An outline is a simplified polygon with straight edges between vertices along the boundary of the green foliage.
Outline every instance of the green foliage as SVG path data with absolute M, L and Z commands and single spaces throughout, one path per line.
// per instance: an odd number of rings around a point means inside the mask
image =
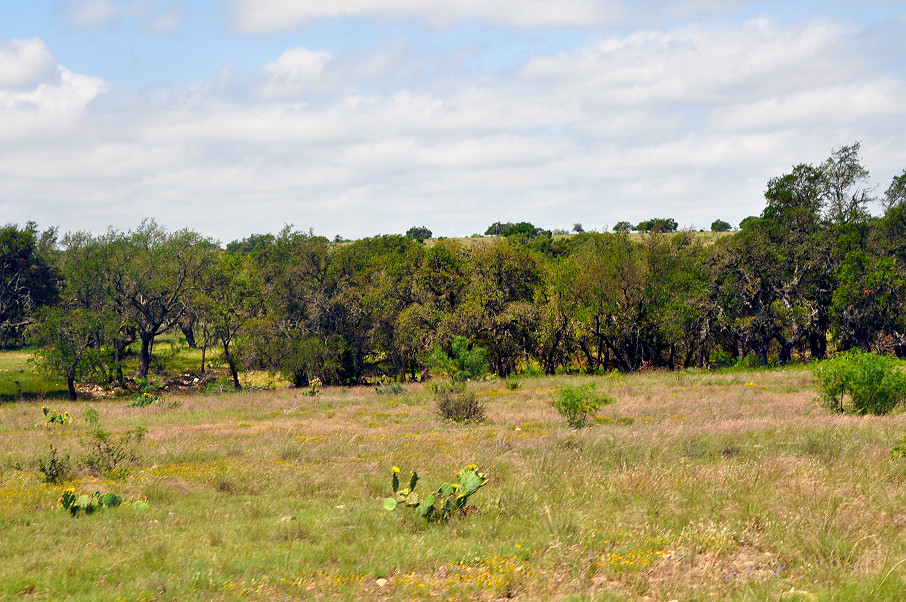
M 10 224 L 0 227 L 0 348 L 20 345 L 23 341 L 23 334 L 30 321 L 33 312 L 39 307 L 53 303 L 59 295 L 59 273 L 54 264 L 53 257 L 57 229 L 50 229 L 40 235 L 34 222 L 30 222 L 22 229 Z
M 613 231 L 619 233 L 626 233 L 630 232 L 635 229 L 630 222 L 626 221 L 619 221 L 613 226 Z
M 129 404 L 129 407 L 142 407 L 147 406 L 155 402 L 159 399 L 157 392 L 163 389 L 163 383 L 158 380 L 145 377 L 140 377 L 135 380 L 139 392 L 135 394 Z
M 508 223 L 495 222 L 486 230 L 485 235 L 490 236 L 514 237 L 534 238 L 540 235 L 545 234 L 550 235 L 550 232 L 537 227 L 528 222 L 521 222 L 517 223 L 507 222 Z
M 72 415 L 67 410 L 61 413 L 54 409 L 51 409 L 46 406 L 42 406 L 42 410 L 45 417 L 44 424 L 45 428 L 48 428 L 54 424 L 66 425 L 71 423 L 73 419 Z
M 37 321 L 30 330 L 30 342 L 39 347 L 34 354 L 38 364 L 44 373 L 66 379 L 71 400 L 76 400 L 75 382 L 101 378 L 107 375 L 112 361 L 109 347 L 98 343 L 111 335 L 112 326 L 110 317 L 88 310 L 74 306 L 56 306 L 39 312 Z
M 80 512 L 89 515 L 99 510 L 118 507 L 122 504 L 122 498 L 114 493 L 110 492 L 103 494 L 97 491 L 89 495 L 88 494 L 76 495 L 75 488 L 71 488 L 64 491 L 59 501 L 60 508 L 69 512 L 73 516 L 77 516 Z
M 721 219 L 717 219 L 711 224 L 710 228 L 712 232 L 726 232 L 731 230 L 732 228 L 731 224 Z
M 386 384 L 382 382 L 375 386 L 375 390 L 378 395 L 401 395 L 406 393 L 406 389 L 399 383 L 393 382 Z
M 550 403 L 561 415 L 565 417 L 568 425 L 573 428 L 582 428 L 586 424 L 589 417 L 593 417 L 600 407 L 614 403 L 613 399 L 605 393 L 598 393 L 593 382 L 580 387 L 563 387 L 559 389 Z
M 487 354 L 486 350 L 470 343 L 465 337 L 458 336 L 453 339 L 449 355 L 442 348 L 437 347 L 427 359 L 427 364 L 431 370 L 446 376 L 457 382 L 461 382 L 482 377 L 488 372 L 488 363 L 486 359 Z
M 642 232 L 675 232 L 679 226 L 673 218 L 653 218 L 641 222 L 634 227 L 635 230 Z
M 867 414 L 880 415 L 887 414 L 906 398 L 906 376 L 900 369 L 897 360 L 888 356 L 856 350 L 852 350 L 833 359 L 822 362 L 813 370 L 817 381 L 824 405 L 831 410 L 841 413 Z
M 218 394 L 232 392 L 236 391 L 235 387 L 226 378 L 222 377 L 212 382 L 208 383 L 205 387 L 205 392 L 213 394 Z
M 101 426 L 97 412 L 90 408 L 85 414 L 91 426 L 86 436 L 82 438 L 81 442 L 86 451 L 84 463 L 87 467 L 101 473 L 108 473 L 118 468 L 137 462 L 139 458 L 139 447 L 147 431 L 144 427 L 136 427 L 118 435 L 107 431 Z
M 443 418 L 457 423 L 482 422 L 485 418 L 484 403 L 478 399 L 474 392 L 468 391 L 465 381 L 443 381 L 433 386 L 438 406 L 438 411 Z
M 411 228 L 406 232 L 405 236 L 408 238 L 414 239 L 422 242 L 426 239 L 431 238 L 432 234 L 431 230 L 424 226 L 416 226 Z
M 906 204 L 906 169 L 900 175 L 894 176 L 891 184 L 885 192 L 884 203 L 888 209 L 895 206 Z
M 504 385 L 507 390 L 518 390 L 520 387 L 520 383 L 515 377 L 511 376 L 507 376 L 504 380 Z
M 417 514 L 429 522 L 446 521 L 455 513 L 464 513 L 468 503 L 469 498 L 487 483 L 486 475 L 477 471 L 477 466 L 473 464 L 456 473 L 456 482 L 443 484 L 435 491 L 421 498 L 415 490 L 419 477 L 415 471 L 411 472 L 408 487 L 400 489 L 399 475 L 400 469 L 394 465 L 392 469 L 392 489 L 394 495 L 383 502 L 384 510 L 393 511 L 401 504 L 414 509 Z
M 62 456 L 58 455 L 56 447 L 50 444 L 50 454 L 46 461 L 42 458 L 38 458 L 38 464 L 39 470 L 43 475 L 43 482 L 53 484 L 58 484 L 66 481 L 69 477 L 71 470 L 70 455 Z

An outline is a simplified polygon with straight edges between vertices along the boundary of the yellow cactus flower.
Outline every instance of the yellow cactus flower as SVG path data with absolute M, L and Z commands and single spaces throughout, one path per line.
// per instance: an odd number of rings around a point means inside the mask
M 398 473 L 400 472 L 400 468 L 397 466 L 393 466 L 392 469 L 393 473 Z

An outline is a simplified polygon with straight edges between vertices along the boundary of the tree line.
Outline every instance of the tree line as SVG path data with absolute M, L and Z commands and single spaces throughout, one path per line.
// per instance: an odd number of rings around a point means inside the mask
M 768 182 L 762 214 L 744 220 L 739 231 L 707 245 L 692 232 L 666 233 L 657 228 L 645 234 L 583 232 L 563 238 L 524 224 L 496 224 L 488 230 L 499 237 L 470 245 L 443 239 L 428 247 L 420 241 L 424 234 L 378 236 L 340 244 L 288 226 L 276 235 L 254 235 L 221 248 L 216 242 L 190 230 L 168 231 L 149 219 L 130 232 L 110 230 L 103 234 L 39 232 L 34 224 L 0 229 L 0 342 L 7 346 L 34 343 L 44 364 L 67 380 L 72 395 L 79 380 L 124 384 L 123 360 L 137 346 L 139 377 L 148 376 L 158 335 L 179 328 L 188 342 L 220 357 L 238 388 L 241 368 L 277 371 L 301 387 L 316 378 L 326 384 L 357 384 L 377 375 L 416 380 L 426 373 L 429 354 L 461 337 L 482 348 L 493 371 L 503 377 L 530 363 L 545 371 L 704 367 L 747 360 L 760 365 L 827 356 L 828 347 L 874 349 L 906 356 L 906 171 L 895 178 L 883 196 L 884 215 L 872 216 L 867 207 L 874 199 L 858 143 L 835 150 L 820 166 L 801 164 Z

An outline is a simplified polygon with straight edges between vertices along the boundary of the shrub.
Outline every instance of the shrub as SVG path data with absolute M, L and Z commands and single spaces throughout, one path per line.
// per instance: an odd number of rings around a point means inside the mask
M 70 457 L 68 454 L 64 456 L 59 456 L 55 447 L 51 444 L 50 449 L 50 455 L 45 463 L 43 458 L 38 458 L 39 471 L 44 475 L 42 480 L 46 483 L 57 484 L 64 482 L 69 478 L 70 472 Z
M 822 362 L 814 370 L 823 403 L 827 408 L 840 413 L 845 413 L 882 415 L 891 412 L 906 396 L 906 376 L 899 370 L 897 360 L 888 356 L 852 350 L 833 359 Z
M 504 384 L 507 390 L 518 390 L 520 386 L 519 382 L 516 378 L 511 376 L 507 376 L 504 381 Z
M 138 447 L 147 431 L 144 427 L 137 427 L 119 435 L 115 435 L 100 426 L 98 414 L 94 409 L 90 413 L 86 411 L 86 417 L 91 425 L 87 438 L 82 439 L 82 444 L 86 449 L 84 464 L 88 467 L 101 473 L 107 473 L 123 465 L 136 462 L 139 458 Z
M 438 404 L 438 411 L 444 419 L 459 423 L 474 422 L 482 422 L 485 417 L 483 402 L 479 401 L 474 392 L 467 391 L 465 382 L 446 381 L 433 386 Z
M 565 417 L 569 426 L 577 429 L 585 426 L 589 417 L 594 415 L 600 407 L 614 403 L 613 399 L 606 394 L 596 392 L 594 383 L 590 383 L 580 387 L 563 387 L 558 390 L 551 404 L 561 415 Z
M 406 389 L 399 383 L 393 382 L 388 384 L 380 383 L 375 386 L 375 390 L 378 395 L 401 395 L 406 393 Z

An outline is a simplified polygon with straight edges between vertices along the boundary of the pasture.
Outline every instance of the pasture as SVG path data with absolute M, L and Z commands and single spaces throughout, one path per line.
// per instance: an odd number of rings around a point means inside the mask
M 400 394 L 379 394 L 372 388 L 326 388 L 313 397 L 295 389 L 182 396 L 164 393 L 148 407 L 130 407 L 128 398 L 79 402 L 48 398 L 42 403 L 74 417 L 71 423 L 45 426 L 41 400 L 2 403 L 0 417 L 0 599 L 141 600 L 230 599 L 544 600 L 900 600 L 906 585 L 906 459 L 890 455 L 906 436 L 906 413 L 874 418 L 831 415 L 816 403 L 811 373 L 795 367 L 779 371 L 657 372 L 607 376 L 520 377 L 518 390 L 494 379 L 470 385 L 486 403 L 487 421 L 463 426 L 441 420 L 430 390 L 412 383 Z M 427 523 L 408 508 L 384 511 L 392 465 L 419 472 L 422 491 L 430 491 L 472 462 L 488 475 L 489 483 L 471 498 L 474 509 L 445 523 Z M 109 472 L 84 467 L 91 409 L 113 438 L 138 427 L 148 430 L 129 458 Z M 586 429 L 571 429 L 550 406 L 552 391 L 590 381 L 615 398 Z M 113 491 L 126 500 L 120 507 L 74 516 L 56 507 L 66 488 L 82 493 Z M 51 445 L 71 459 L 71 477 L 59 484 L 43 483 L 39 460 L 49 462 Z

